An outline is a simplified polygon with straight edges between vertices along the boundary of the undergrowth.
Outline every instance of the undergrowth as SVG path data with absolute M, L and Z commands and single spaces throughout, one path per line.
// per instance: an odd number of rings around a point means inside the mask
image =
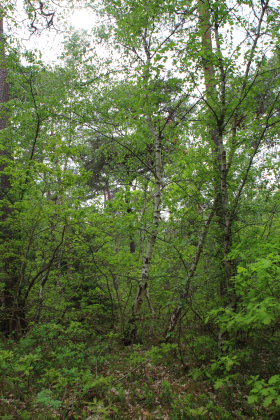
M 230 363 L 227 359 L 212 363 L 198 362 L 188 351 L 186 346 L 184 356 L 189 364 L 187 369 L 181 364 L 182 348 L 178 351 L 178 345 L 173 343 L 147 347 L 136 345 L 124 347 L 117 334 L 110 334 L 105 337 L 96 336 L 89 328 L 78 322 L 71 322 L 67 327 L 56 324 L 37 325 L 23 338 L 18 342 L 12 340 L 2 341 L 0 350 L 1 388 L 0 406 L 1 420 L 37 420 L 66 419 L 70 420 L 91 419 L 137 420 L 144 419 L 174 420 L 205 419 L 268 419 L 277 418 L 277 388 L 279 384 L 279 376 L 266 382 L 255 377 L 246 382 L 240 373 L 232 373 L 231 369 L 220 379 L 217 371 L 222 367 L 226 370 Z

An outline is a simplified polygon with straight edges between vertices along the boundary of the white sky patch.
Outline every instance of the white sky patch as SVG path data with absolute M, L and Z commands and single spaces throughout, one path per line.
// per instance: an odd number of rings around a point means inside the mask
M 98 23 L 98 18 L 92 8 L 83 8 L 72 10 L 71 12 L 61 4 L 62 7 L 56 11 L 56 15 L 54 19 L 55 28 L 47 29 L 38 27 L 38 31 L 32 33 L 30 29 L 30 19 L 28 19 L 24 11 L 22 0 L 18 0 L 16 5 L 17 9 L 15 12 L 16 19 L 19 23 L 16 25 L 8 19 L 5 20 L 5 32 L 13 38 L 18 40 L 24 49 L 31 51 L 37 50 L 43 61 L 48 64 L 53 64 L 57 63 L 63 50 L 63 43 L 65 39 L 71 32 L 84 30 L 90 32 Z
M 61 54 L 63 50 L 63 44 L 65 37 L 75 30 L 81 30 L 90 31 L 97 23 L 97 18 L 95 14 L 91 10 L 81 9 L 77 9 L 79 10 L 74 10 L 67 20 L 67 28 L 62 28 L 58 31 L 52 30 L 46 30 L 39 35 L 34 35 L 26 44 L 30 49 L 36 48 L 41 52 L 43 61 L 55 64 L 58 60 L 58 58 Z
M 90 31 L 95 26 L 98 24 L 98 18 L 94 12 L 90 9 L 79 9 L 74 11 L 70 18 L 69 22 L 71 26 L 78 30 L 83 30 Z

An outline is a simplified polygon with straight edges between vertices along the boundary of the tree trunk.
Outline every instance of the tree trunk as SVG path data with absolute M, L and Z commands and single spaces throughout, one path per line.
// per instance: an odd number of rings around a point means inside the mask
M 234 264 L 229 256 L 232 245 L 232 221 L 229 209 L 228 186 L 228 172 L 227 157 L 224 142 L 223 128 L 224 122 L 225 92 L 225 74 L 223 66 L 223 61 L 219 43 L 218 25 L 215 27 L 216 47 L 219 54 L 220 89 L 219 96 L 215 78 L 215 71 L 213 63 L 213 55 L 211 21 L 210 17 L 209 4 L 202 0 L 198 0 L 199 18 L 199 28 L 201 32 L 201 39 L 203 58 L 203 65 L 205 88 L 205 99 L 208 106 L 213 115 L 212 119 L 214 123 L 210 130 L 212 152 L 214 165 L 215 211 L 219 228 L 218 240 L 220 244 L 220 260 L 221 264 L 220 283 L 220 296 L 228 300 L 230 292 L 230 280 L 234 271 Z M 220 105 L 218 113 L 212 111 L 217 108 L 217 102 Z
M 195 255 L 191 264 L 190 269 L 188 275 L 186 279 L 185 286 L 179 303 L 172 313 L 169 322 L 168 327 L 165 333 L 165 340 L 166 342 L 170 341 L 171 336 L 183 314 L 183 310 L 187 300 L 189 300 L 189 291 L 192 279 L 195 275 L 198 264 L 201 256 L 203 252 L 205 242 L 208 232 L 214 213 L 214 208 L 210 213 L 205 223 L 203 231 L 201 233 L 198 243 Z
M 0 323 L 0 330 L 6 335 L 17 334 L 26 328 L 25 310 L 18 295 L 18 289 L 17 260 L 16 256 L 3 254 L 2 258 L 0 272 L 1 281 L 5 284 L 2 296 L 2 303 Z M 0 219 L 1 226 L 0 239 L 8 250 L 7 254 L 13 254 L 13 250 L 9 248 L 14 238 L 14 234 L 9 223 L 9 219 L 12 213 L 12 209 L 9 203 L 8 196 L 11 189 L 11 184 L 9 175 L 5 173 L 8 163 L 11 158 L 9 150 L 5 147 L 0 147 L 0 210 L 1 214 Z M 0 10 L 1 17 L 0 22 L 0 114 L 0 131 L 6 129 L 8 124 L 8 113 L 5 105 L 9 99 L 9 85 L 7 81 L 8 73 L 5 51 L 5 46 L 2 11 Z
M 150 281 L 150 271 L 153 254 L 158 234 L 158 231 L 161 219 L 161 208 L 162 196 L 163 174 L 162 151 L 162 139 L 160 133 L 157 133 L 150 117 L 149 120 L 149 124 L 155 143 L 155 187 L 153 205 L 153 218 L 152 229 L 147 244 L 145 254 L 143 258 L 141 279 L 138 285 L 138 289 L 132 312 L 132 316 L 129 322 L 131 330 L 130 331 L 130 341 L 134 343 L 137 339 L 137 323 L 145 297 L 148 301 L 149 307 L 153 313 L 153 309 L 149 297 L 148 289 Z

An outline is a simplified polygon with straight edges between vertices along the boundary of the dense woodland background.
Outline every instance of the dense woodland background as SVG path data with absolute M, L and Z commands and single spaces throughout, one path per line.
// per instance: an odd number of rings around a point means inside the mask
M 280 120 L 280 15 L 278 2 L 271 0 L 111 0 L 70 2 L 24 0 L 20 14 L 15 1 L 1 1 L 0 88 L 0 285 L 1 299 L 0 322 L 0 419 L 133 419 L 278 419 L 280 415 L 280 305 L 279 126 Z M 25 21 L 33 37 L 48 31 L 65 31 L 63 52 L 54 65 L 44 63 L 36 52 L 23 49 L 13 33 Z M 65 30 L 64 17 L 71 8 L 83 6 L 97 17 L 91 32 Z M 4 33 L 3 22 L 15 30 Z

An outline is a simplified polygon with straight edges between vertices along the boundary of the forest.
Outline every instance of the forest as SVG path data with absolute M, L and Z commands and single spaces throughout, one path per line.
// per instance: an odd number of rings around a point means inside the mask
M 267 420 L 280 419 L 280 248 L 279 179 L 280 145 L 280 6 L 277 0 L 2 0 L 0 6 L 0 418 L 4 420 L 213 420 L 250 419 Z M 60 52 L 48 40 L 42 49 L 56 55 L 51 64 L 38 48 L 22 42 L 24 24 L 30 39 L 44 40 L 47 33 L 62 38 Z M 69 25 L 69 15 L 76 17 L 81 10 L 94 20 L 89 31 Z

